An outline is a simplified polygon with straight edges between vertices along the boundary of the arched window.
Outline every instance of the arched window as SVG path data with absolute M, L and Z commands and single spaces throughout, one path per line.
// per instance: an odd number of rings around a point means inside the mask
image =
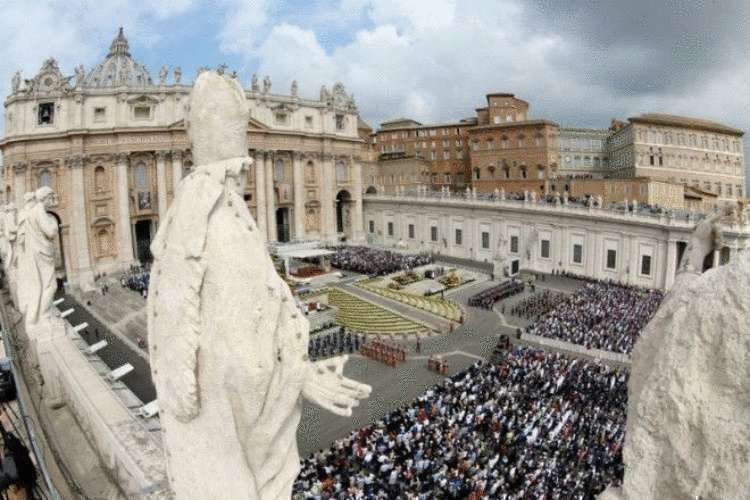
M 284 182 L 284 161 L 281 159 L 276 159 L 274 165 L 273 180 L 277 182 Z
M 101 228 L 97 233 L 97 248 L 99 256 L 106 256 L 111 254 L 112 246 L 111 237 L 109 231 L 105 228 Z
M 107 187 L 106 186 L 106 173 L 104 167 L 100 166 L 97 166 L 94 173 L 94 178 L 95 190 L 98 192 L 106 191 Z
M 347 165 L 342 161 L 338 161 L 336 167 L 336 178 L 337 182 L 344 182 L 348 180 L 348 172 Z
M 38 187 L 51 187 L 51 175 L 49 171 L 50 170 L 45 169 L 40 172 L 38 179 Z
M 146 168 L 145 164 L 141 162 L 136 165 L 134 173 L 135 180 L 135 184 L 136 188 L 141 189 L 146 189 L 147 187 Z

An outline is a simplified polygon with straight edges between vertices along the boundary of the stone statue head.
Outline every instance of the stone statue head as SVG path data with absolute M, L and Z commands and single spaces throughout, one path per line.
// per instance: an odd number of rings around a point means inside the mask
M 213 71 L 205 71 L 200 73 L 191 91 L 187 127 L 188 136 L 192 143 L 193 162 L 197 165 L 204 165 L 214 162 L 248 155 L 247 138 L 247 126 L 249 118 L 249 110 L 242 87 L 237 80 L 220 75 Z
M 42 203 L 45 209 L 50 208 L 56 204 L 55 193 L 51 188 L 47 186 L 43 186 L 37 190 L 34 194 L 37 202 Z

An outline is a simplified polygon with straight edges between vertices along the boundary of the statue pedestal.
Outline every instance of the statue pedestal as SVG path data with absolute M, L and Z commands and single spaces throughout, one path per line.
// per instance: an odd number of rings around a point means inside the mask
M 58 408 L 64 404 L 64 400 L 55 363 L 52 357 L 53 342 L 68 335 L 64 321 L 58 317 L 54 317 L 33 325 L 27 325 L 26 331 L 29 341 L 32 366 L 36 367 L 37 372 L 42 382 L 42 397 L 46 405 L 51 408 Z

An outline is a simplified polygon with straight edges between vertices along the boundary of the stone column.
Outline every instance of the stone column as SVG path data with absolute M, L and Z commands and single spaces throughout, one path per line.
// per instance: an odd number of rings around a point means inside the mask
M 24 205 L 24 195 L 26 192 L 26 178 L 27 164 L 24 162 L 16 162 L 12 164 L 13 176 L 13 187 L 16 209 L 19 211 L 23 209 Z
M 720 265 L 720 250 L 714 250 L 713 255 L 712 269 L 713 268 L 718 268 Z
M 156 158 L 157 182 L 158 211 L 159 219 L 159 226 L 166 220 L 167 204 L 166 170 L 165 162 L 169 152 L 167 151 L 156 151 Z
M 266 213 L 265 190 L 265 166 L 264 162 L 265 150 L 255 150 L 255 160 L 253 166 L 255 170 L 255 186 L 256 222 L 260 233 L 265 240 L 266 235 Z
M 171 152 L 172 164 L 173 195 L 173 200 L 176 196 L 177 190 L 180 183 L 182 177 L 183 163 L 183 158 L 181 150 L 174 150 Z
M 265 155 L 264 169 L 265 171 L 265 193 L 266 209 L 267 231 L 267 241 L 272 242 L 277 241 L 276 224 L 276 213 L 275 200 L 273 162 L 274 162 L 274 151 L 268 151 Z
M 294 239 L 302 241 L 305 237 L 305 229 L 304 225 L 305 221 L 305 204 L 304 195 L 305 197 L 304 185 L 305 181 L 304 176 L 304 165 L 302 152 L 294 152 L 293 157 L 293 185 L 294 207 Z
M 118 238 L 118 256 L 120 264 L 123 268 L 130 266 L 134 260 L 130 217 L 129 198 L 129 153 L 124 152 L 116 155 L 117 184 L 118 214 L 117 218 Z
M 321 154 L 320 196 L 321 207 L 320 220 L 321 226 L 320 230 L 321 238 L 325 243 L 334 243 L 336 238 L 335 215 L 334 197 L 333 192 L 336 181 L 334 174 L 334 157 L 330 154 Z M 385 228 L 383 234 L 385 238 Z
M 359 157 L 353 157 L 351 173 L 353 177 L 352 182 L 353 187 L 354 209 L 352 216 L 352 238 L 355 243 L 361 243 L 364 241 L 363 212 L 363 196 L 362 169 Z
M 666 291 L 669 291 L 673 285 L 675 280 L 677 263 L 677 240 L 669 239 L 667 245 L 667 256 L 665 270 L 664 287 Z M 652 266 L 653 268 L 653 261 Z
M 77 249 L 70 257 L 74 259 L 70 265 L 73 276 L 68 277 L 72 285 L 80 287 L 84 292 L 93 289 L 93 272 L 91 266 L 85 202 L 86 198 L 83 170 L 87 157 L 76 155 L 67 159 L 67 164 L 70 169 L 71 185 L 70 244 Z

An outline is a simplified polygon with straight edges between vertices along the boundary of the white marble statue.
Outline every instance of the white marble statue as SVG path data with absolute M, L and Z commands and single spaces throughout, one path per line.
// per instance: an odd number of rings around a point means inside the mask
M 293 80 L 291 86 L 291 96 L 295 98 L 298 97 L 298 84 L 296 80 Z
M 12 78 L 11 85 L 11 87 L 12 93 L 16 93 L 20 90 L 21 80 L 21 72 L 17 71 Z
M 56 288 L 55 275 L 55 245 L 58 232 L 58 225 L 56 219 L 46 211 L 55 204 L 55 195 L 52 189 L 45 186 L 35 191 L 35 203 L 26 209 L 20 227 L 23 249 L 19 255 L 19 274 L 22 278 L 19 282 L 19 297 L 27 331 L 33 326 L 50 320 L 53 315 L 53 301 Z
M 151 369 L 158 397 L 169 480 L 176 498 L 288 499 L 300 466 L 296 440 L 302 397 L 338 415 L 351 415 L 352 407 L 369 395 L 370 387 L 342 376 L 346 356 L 312 363 L 307 357 L 309 321 L 298 310 L 288 287 L 276 273 L 261 235 L 242 197 L 248 166 L 246 125 L 250 114 L 239 81 L 206 71 L 199 76 L 191 91 L 187 128 L 196 169 L 183 180 L 152 245 L 154 261 L 147 307 Z
M 254 92 L 259 92 L 260 88 L 259 85 L 259 81 L 258 77 L 256 73 L 255 72 L 252 76 L 251 81 L 251 90 Z
M 5 205 L 3 213 L 3 223 L 4 241 L 6 246 L 4 251 L 3 264 L 8 281 L 9 287 L 13 300 L 17 305 L 16 286 L 16 278 L 17 256 L 16 248 L 17 230 L 17 215 L 16 208 L 14 203 L 9 203 Z
M 264 77 L 263 82 L 263 93 L 266 94 L 270 93 L 272 85 L 270 77 L 268 75 Z
M 168 67 L 165 65 L 160 69 L 159 74 L 159 84 L 160 86 L 164 86 L 166 82 L 166 80 L 168 76 Z
M 179 66 L 174 69 L 173 73 L 174 79 L 174 84 L 177 85 L 181 85 L 182 72 L 181 67 L 180 68 Z
M 747 289 L 750 278 L 750 250 L 742 250 L 733 255 L 728 264 L 702 272 L 705 258 L 723 247 L 721 229 L 716 225 L 717 215 L 701 222 L 696 228 L 686 250 L 673 287 L 635 345 L 628 391 L 627 428 L 623 454 L 625 473 L 622 488 L 611 488 L 602 495 L 601 499 L 636 500 L 726 499 L 748 498 L 748 479 L 750 475 L 750 362 L 750 294 Z

